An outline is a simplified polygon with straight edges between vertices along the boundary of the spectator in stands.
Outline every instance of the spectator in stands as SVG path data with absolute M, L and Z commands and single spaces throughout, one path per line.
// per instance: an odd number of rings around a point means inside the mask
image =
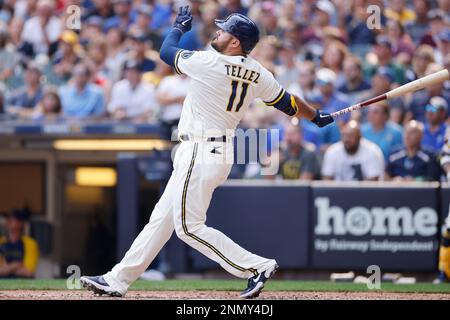
M 312 180 L 319 177 L 320 171 L 320 167 L 319 160 L 317 156 L 315 146 L 304 141 L 302 136 L 301 129 L 298 125 L 288 122 L 283 131 L 283 143 L 281 144 L 280 149 L 272 153 L 270 157 L 271 164 L 276 160 L 279 166 L 278 176 L 283 179 L 292 180 Z
M 260 22 L 259 28 L 261 35 L 268 36 L 274 36 L 280 39 L 282 38 L 282 34 L 283 30 L 279 27 L 278 23 L 277 10 L 277 3 L 273 1 L 266 1 L 261 2 L 260 6 L 261 10 L 261 14 L 259 20 L 259 24 Z
M 344 61 L 348 54 L 346 46 L 340 41 L 334 40 L 325 45 L 324 50 L 324 54 L 323 54 L 321 67 L 331 69 L 336 75 L 335 87 L 339 88 L 341 86 L 345 83 L 345 76 L 343 70 L 343 65 Z
M 121 79 L 122 67 L 127 58 L 127 55 L 124 44 L 125 40 L 125 35 L 123 31 L 119 28 L 110 28 L 106 34 L 107 52 L 105 63 L 105 66 L 108 71 L 108 78 L 111 83 L 115 83 Z
M 438 83 L 426 87 L 424 90 L 417 91 L 412 94 L 411 100 L 408 106 L 406 115 L 405 116 L 405 121 L 407 122 L 413 119 L 421 122 L 425 122 L 425 114 L 426 112 L 424 107 L 429 103 L 431 97 L 440 96 L 444 98 L 449 105 L 450 101 L 450 93 L 448 90 L 444 90 L 444 83 Z M 430 64 L 427 68 L 426 75 L 442 70 L 442 67 L 436 64 Z
M 82 49 L 79 43 L 78 35 L 74 31 L 70 30 L 64 30 L 61 35 L 57 51 L 53 57 L 52 61 L 53 71 L 59 79 L 58 84 L 64 84 L 70 79 L 72 72 L 73 66 L 80 62 L 82 58 Z
M 430 45 L 422 44 L 415 50 L 412 61 L 412 68 L 406 72 L 406 76 L 409 82 L 415 80 L 424 76 L 427 68 L 430 64 L 435 62 L 433 49 Z
M 89 43 L 87 47 L 87 54 L 84 59 L 84 63 L 87 65 L 90 70 L 92 75 L 91 80 L 102 89 L 106 97 L 109 97 L 109 92 L 111 88 L 111 84 L 108 77 L 109 75 L 109 71 L 106 65 L 107 47 L 106 41 L 102 38 L 98 38 Z
M 312 61 L 301 61 L 298 66 L 298 76 L 297 81 L 293 83 L 288 87 L 288 91 L 306 100 L 311 100 L 313 96 L 317 96 L 319 93 L 315 87 L 316 77 L 315 66 Z
M 437 37 L 439 33 L 445 29 L 447 24 L 446 19 L 446 13 L 440 9 L 434 9 L 429 11 L 427 15 L 429 22 L 429 30 L 424 36 L 421 40 L 420 44 L 427 44 L 435 48 L 437 47 Z
M 362 58 L 369 49 L 369 46 L 375 43 L 375 34 L 374 30 L 368 28 L 367 21 L 369 14 L 367 11 L 367 1 L 363 0 L 359 0 L 357 1 L 353 1 L 351 9 L 347 14 L 344 21 L 346 24 L 341 26 L 346 29 L 348 36 L 350 48 L 355 54 Z
M 378 146 L 371 142 L 361 137 L 361 133 L 359 125 L 356 121 L 351 120 L 342 128 L 342 141 L 341 141 L 330 146 L 325 153 L 322 168 L 322 177 L 326 180 L 334 180 L 343 181 L 380 180 L 383 178 L 384 166 L 384 160 L 382 152 Z
M 171 69 L 171 74 L 164 77 L 160 82 L 156 91 L 156 95 L 158 103 L 161 107 L 161 112 L 159 117 L 162 122 L 170 126 L 174 126 L 177 125 L 180 117 L 184 101 L 186 97 L 188 89 L 188 79 L 184 76 L 174 75 Z
M 406 6 L 406 0 L 392 0 L 388 2 L 387 1 L 387 6 L 384 11 L 386 18 L 398 21 L 402 24 L 404 25 L 410 22 L 412 22 L 416 19 L 416 15 L 415 12 L 410 9 Z
M 39 0 L 36 9 L 36 15 L 25 22 L 21 37 L 22 43 L 21 51 L 26 55 L 30 57 L 33 57 L 38 54 L 51 55 L 54 51 L 58 39 L 59 39 L 62 29 L 62 23 L 60 19 L 54 15 L 55 6 L 53 0 Z
M 83 16 L 83 21 L 87 20 L 91 17 L 99 17 L 105 20 L 114 16 L 114 10 L 112 5 L 111 4 L 111 0 L 93 0 L 93 5 L 92 7 L 85 10 L 85 14 Z
M 374 47 L 374 52 L 377 58 L 377 64 L 366 67 L 365 73 L 367 78 L 371 78 L 377 71 L 380 67 L 388 68 L 394 77 L 394 82 L 400 85 L 405 84 L 405 72 L 402 66 L 396 63 L 393 59 L 392 44 L 390 39 L 387 36 L 381 35 L 376 38 L 376 44 Z
M 39 257 L 39 248 L 37 242 L 32 238 L 24 234 L 25 223 L 28 218 L 27 210 L 13 210 L 6 216 L 6 230 L 7 232 L 5 237 L 0 237 L 0 278 L 33 278 L 38 265 Z
M 415 48 L 411 38 L 407 33 L 406 35 L 403 25 L 397 20 L 387 20 L 387 35 L 391 42 L 393 55 L 397 63 L 404 66 L 409 65 Z
M 369 92 L 365 97 L 363 96 L 361 100 L 377 96 L 383 94 L 387 92 L 393 88 L 394 76 L 392 72 L 387 68 L 382 68 L 378 69 L 376 74 L 372 78 L 372 82 L 371 84 L 372 88 Z M 388 103 L 390 107 L 390 120 L 394 123 L 401 124 L 405 111 L 405 105 L 402 97 L 397 97 L 399 98 L 390 99 Z M 367 117 L 368 109 L 366 108 L 361 110 L 360 111 L 359 118 L 361 122 L 367 121 Z
M 132 22 L 131 15 L 132 4 L 132 0 L 112 0 L 114 12 L 114 16 L 107 19 L 104 26 L 105 31 L 107 31 L 111 28 L 118 27 L 127 32 Z
M 239 13 L 245 15 L 247 15 L 248 9 L 242 5 L 241 0 L 226 0 L 220 3 L 224 3 L 221 5 L 219 13 L 219 18 L 225 18 L 229 15 L 233 13 Z
M 386 160 L 393 151 L 402 147 L 402 127 L 395 123 L 389 121 L 389 114 L 390 108 L 388 104 L 384 102 L 381 102 L 369 107 L 368 118 L 368 123 L 363 124 L 361 127 L 362 136 L 366 139 L 376 144 L 381 150 Z
M 10 22 L 8 26 L 8 31 L 11 42 L 15 47 L 15 48 L 19 48 L 22 44 L 22 34 L 25 22 L 25 21 L 20 18 L 13 18 Z
M 138 62 L 133 60 L 128 60 L 125 64 L 125 78 L 115 84 L 112 89 L 112 94 L 111 101 L 108 106 L 108 111 L 112 116 L 116 120 L 134 119 L 140 121 L 151 121 L 156 119 L 157 103 L 155 96 L 155 90 L 153 86 L 146 82 L 142 81 L 142 74 L 140 70 Z M 178 89 L 174 87 L 173 90 Z
M 85 44 L 88 44 L 96 39 L 104 37 L 103 29 L 104 19 L 98 16 L 90 16 L 90 17 L 86 19 L 83 23 L 83 27 L 81 29 L 79 37 L 81 42 Z
M 128 57 L 130 59 L 137 61 L 139 64 L 141 72 L 148 72 L 154 70 L 155 66 L 156 66 L 154 60 L 148 57 L 147 52 L 149 49 L 149 39 L 143 34 L 128 34 L 128 43 L 131 47 L 131 51 Z
M 58 94 L 56 90 L 52 89 L 47 89 L 45 92 L 41 101 L 35 108 L 35 112 L 32 117 L 36 120 L 44 120 L 49 122 L 59 120 L 61 119 L 61 115 L 62 109 L 61 101 Z
M 438 35 L 438 40 L 437 42 L 438 50 L 436 53 L 436 59 L 437 63 L 442 64 L 444 63 L 444 58 L 448 55 L 450 55 L 450 27 L 448 27 L 440 32 Z
M 279 18 L 278 19 L 278 25 L 284 30 L 285 30 L 290 26 L 296 23 L 296 16 L 297 12 L 296 7 L 296 1 L 294 0 L 283 0 L 280 2 L 280 6 L 278 14 Z
M 41 83 L 42 73 L 40 68 L 34 63 L 29 62 L 24 73 L 24 80 L 25 86 L 19 90 L 9 98 L 8 105 L 7 109 L 8 113 L 17 115 L 20 117 L 26 117 L 33 113 L 35 107 L 41 100 L 43 96 L 43 89 Z
M 155 62 L 156 66 L 154 70 L 153 71 L 144 73 L 142 77 L 144 81 L 149 83 L 155 87 L 158 87 L 160 83 L 164 78 L 168 76 L 173 75 L 173 71 L 174 71 L 172 67 L 168 65 L 159 58 L 156 58 Z
M 285 40 L 280 46 L 278 52 L 278 56 L 281 63 L 275 68 L 276 77 L 279 83 L 284 87 L 289 87 L 291 84 L 296 82 L 299 76 L 299 72 L 298 68 L 296 64 L 296 52 L 294 44 Z
M 428 30 L 429 26 L 429 20 L 427 15 L 430 8 L 430 4 L 428 0 L 413 0 L 413 9 L 416 15 L 416 19 L 405 24 L 405 29 L 407 34 L 411 37 L 413 41 L 416 45 L 420 43 L 421 39 L 424 37 Z
M 348 97 L 344 94 L 339 92 L 335 89 L 335 85 L 337 78 L 336 73 L 330 69 L 326 68 L 322 68 L 317 71 L 316 76 L 316 84 L 319 89 L 319 94 L 311 99 L 313 102 L 318 104 L 327 112 L 334 112 L 339 110 L 345 107 L 349 106 L 349 102 Z
M 63 115 L 71 117 L 80 118 L 99 117 L 104 115 L 105 109 L 105 99 L 102 90 L 96 85 L 91 82 L 91 72 L 87 66 L 83 63 L 79 63 L 74 67 L 73 72 L 72 82 L 67 85 L 60 88 L 59 93 L 63 109 Z
M 9 40 L 9 36 L 6 30 L 0 29 L 0 62 L 1 60 L 0 67 L 0 82 L 7 81 L 9 77 L 13 74 L 13 70 L 16 64 L 17 60 L 15 56 L 16 53 L 14 47 L 10 45 Z
M 316 84 L 319 89 L 319 94 L 311 99 L 311 102 L 316 105 L 331 113 L 339 110 L 345 107 L 349 106 L 349 99 L 343 94 L 338 92 L 335 88 L 336 75 L 332 70 L 325 68 L 320 68 L 316 74 Z M 337 121 L 326 128 L 322 128 L 319 132 L 320 136 L 320 143 L 322 151 L 323 151 L 331 144 L 339 141 L 340 136 L 338 124 L 349 119 L 348 113 L 347 115 L 343 116 Z
M 446 122 L 448 110 L 448 105 L 445 99 L 441 97 L 437 96 L 430 99 L 430 103 L 425 107 L 426 111 L 426 122 L 424 126 L 424 130 L 423 134 L 422 145 L 426 148 L 431 150 L 435 152 L 439 152 L 442 148 L 445 142 L 445 135 L 447 127 Z
M 424 129 L 422 123 L 412 120 L 405 126 L 404 133 L 404 148 L 390 155 L 387 166 L 385 178 L 388 180 L 405 181 L 428 181 L 439 180 L 440 170 L 438 163 L 433 153 L 422 148 L 421 142 L 423 138 L 423 133 Z
M 343 64 L 344 80 L 342 85 L 338 87 L 338 91 L 346 94 L 349 98 L 351 104 L 357 103 L 362 101 L 361 97 L 368 94 L 369 89 L 370 90 L 371 86 L 364 78 L 361 59 L 359 57 L 351 55 L 345 59 Z
M 314 56 L 317 57 L 321 56 L 323 48 L 322 47 L 322 42 L 325 28 L 331 25 L 332 18 L 335 12 L 335 8 L 333 4 L 326 0 L 318 0 L 313 7 L 312 16 L 312 20 L 305 21 L 307 27 L 303 30 L 302 35 L 302 39 L 305 44 L 309 47 L 309 49 Z
M 136 9 L 136 18 L 134 23 L 130 27 L 129 33 L 134 34 L 140 34 L 145 36 L 149 40 L 151 49 L 159 51 L 162 41 L 161 36 L 157 33 L 156 33 L 149 27 L 151 23 L 152 9 L 149 5 L 145 4 L 140 4 Z

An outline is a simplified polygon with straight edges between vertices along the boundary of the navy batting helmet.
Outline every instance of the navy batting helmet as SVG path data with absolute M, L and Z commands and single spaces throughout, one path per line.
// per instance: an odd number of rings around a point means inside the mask
M 259 40 L 259 31 L 257 26 L 252 20 L 245 16 L 241 14 L 235 13 L 230 15 L 224 20 L 215 20 L 215 24 L 221 29 L 231 34 L 240 40 L 242 49 L 246 54 L 250 52 L 255 46 Z

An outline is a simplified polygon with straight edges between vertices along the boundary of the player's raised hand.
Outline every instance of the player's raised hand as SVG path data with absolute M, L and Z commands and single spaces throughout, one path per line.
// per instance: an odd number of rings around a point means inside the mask
M 186 7 L 181 7 L 179 8 L 179 12 L 176 18 L 174 25 L 174 27 L 178 29 L 183 33 L 185 33 L 191 30 L 192 24 L 192 14 L 189 6 L 184 6 Z
M 334 122 L 334 120 L 332 116 L 328 113 L 317 110 L 316 113 L 316 115 L 311 121 L 314 123 L 319 127 L 323 127 L 333 122 Z

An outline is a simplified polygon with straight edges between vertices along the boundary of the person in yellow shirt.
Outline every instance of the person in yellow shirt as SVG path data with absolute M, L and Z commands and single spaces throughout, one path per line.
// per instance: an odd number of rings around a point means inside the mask
M 39 250 L 37 242 L 29 236 L 24 235 L 24 228 L 27 217 L 27 211 L 23 210 L 13 210 L 7 215 L 6 222 L 6 236 L 0 237 L 0 278 L 30 278 L 34 277 L 39 258 Z
M 398 21 L 403 25 L 407 23 L 415 21 L 416 17 L 416 16 L 415 12 L 410 9 L 406 6 L 406 1 L 404 0 L 393 0 L 389 2 L 389 6 L 384 10 L 384 15 L 385 15 L 387 19 L 397 20 Z

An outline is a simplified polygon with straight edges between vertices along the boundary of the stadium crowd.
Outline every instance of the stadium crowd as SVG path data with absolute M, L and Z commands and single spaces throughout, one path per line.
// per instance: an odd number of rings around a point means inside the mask
M 172 126 L 178 122 L 189 80 L 177 74 L 159 58 L 159 48 L 173 21 L 177 9 L 185 1 L 151 0 L 0 0 L 0 111 L 3 121 L 99 121 L 108 120 L 163 123 Z M 262 38 L 251 55 L 269 69 L 286 89 L 328 112 L 332 112 L 444 68 L 450 69 L 450 0 L 277 0 L 190 0 L 194 19 L 192 30 L 182 37 L 180 47 L 189 50 L 204 50 L 216 29 L 214 20 L 235 12 L 246 14 L 258 23 Z M 259 101 L 253 103 L 241 123 L 242 128 L 273 128 L 282 130 L 279 150 L 272 150 L 270 157 L 280 159 L 279 179 L 383 180 L 439 180 L 442 174 L 438 161 L 445 139 L 450 109 L 450 80 L 403 97 L 376 104 L 359 112 L 339 118 L 333 125 L 320 129 L 307 121 L 292 122 L 288 117 Z M 262 178 L 254 166 L 232 171 L 234 177 Z M 80 29 L 73 23 L 78 11 L 69 9 L 73 5 L 80 7 Z

